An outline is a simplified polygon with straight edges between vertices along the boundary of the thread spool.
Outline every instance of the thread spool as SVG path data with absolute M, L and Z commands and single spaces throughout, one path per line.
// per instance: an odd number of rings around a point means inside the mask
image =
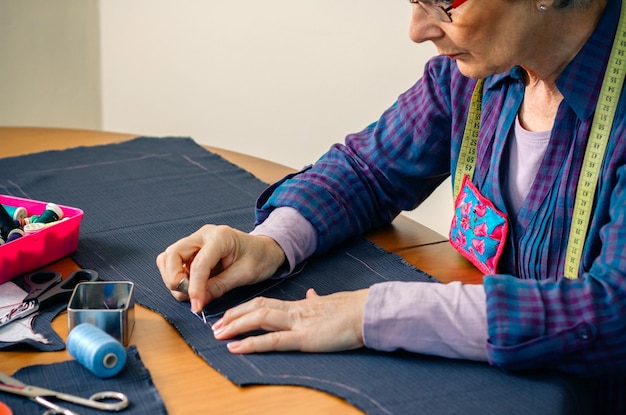
M 40 231 L 44 229 L 49 225 L 41 223 L 28 223 L 23 225 L 23 230 L 27 233 L 35 233 Z
M 25 234 L 23 230 L 19 228 L 14 228 L 16 229 L 11 230 L 7 236 L 6 241 L 7 243 L 15 240 L 20 238 L 24 236 L 24 234 Z
M 23 219 L 27 217 L 28 215 L 26 208 L 20 206 L 20 207 L 9 206 L 7 205 L 2 205 L 10 216 L 15 220 L 18 221 L 19 219 Z
M 31 218 L 31 223 L 47 223 L 54 222 L 58 220 L 63 218 L 64 215 L 62 209 L 57 205 L 53 203 L 47 203 L 45 211 L 41 215 L 37 216 L 33 215 Z
M 30 224 L 35 223 L 39 216 L 37 215 L 34 215 L 30 216 L 20 220 L 20 224 L 22 227 L 28 224 Z
M 48 223 L 56 221 L 63 218 L 63 212 L 61 208 L 57 205 L 53 203 L 47 203 L 45 211 L 38 216 L 34 215 L 31 218 L 31 223 Z
M 7 237 L 10 232 L 14 229 L 19 228 L 19 226 L 12 217 L 2 205 L 0 205 L 0 231 L 5 238 Z
M 98 377 L 103 378 L 108 378 L 116 375 L 121 371 L 125 364 L 126 360 L 126 353 L 122 344 L 110 335 L 95 325 L 88 323 L 83 323 L 76 326 L 70 331 L 67 341 L 67 350 L 76 360 Z

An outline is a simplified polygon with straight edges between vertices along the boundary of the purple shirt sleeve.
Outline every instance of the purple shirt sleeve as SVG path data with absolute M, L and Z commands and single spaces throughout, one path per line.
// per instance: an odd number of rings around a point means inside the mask
M 483 361 L 487 360 L 486 348 L 487 336 L 486 301 L 485 293 L 481 285 L 466 285 L 456 282 L 445 284 L 418 282 L 385 282 L 373 285 L 370 289 L 364 312 L 363 331 L 365 345 L 370 348 L 387 351 L 402 349 L 413 352 L 445 357 Z
M 284 277 L 292 273 L 297 265 L 312 255 L 315 251 L 317 244 L 317 235 L 315 230 L 310 223 L 296 209 L 289 207 L 281 207 L 272 211 L 266 220 L 257 226 L 249 234 L 268 236 L 275 240 L 283 250 L 285 254 L 287 263 L 279 271 L 276 277 Z
M 366 347 L 386 351 L 400 349 L 438 356 L 486 361 L 486 351 L 487 329 L 485 293 L 481 285 L 474 285 L 423 283 L 387 282 L 374 285 L 370 289 L 365 308 L 363 327 Z M 272 211 L 268 218 L 254 229 L 251 234 L 268 236 L 275 240 L 285 252 L 288 264 L 278 276 L 283 277 L 292 273 L 297 265 L 315 252 L 317 241 L 317 235 L 312 225 L 295 209 L 288 207 L 281 207 Z

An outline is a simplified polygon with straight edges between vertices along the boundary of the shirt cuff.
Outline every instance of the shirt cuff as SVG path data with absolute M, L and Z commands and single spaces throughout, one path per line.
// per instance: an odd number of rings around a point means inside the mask
M 373 285 L 370 289 L 364 310 L 363 333 L 365 345 L 370 348 L 387 351 L 402 349 L 413 352 L 452 358 L 487 361 L 486 347 L 487 337 L 486 296 L 482 285 L 466 285 L 456 282 L 445 284 L 418 282 L 386 282 Z
M 312 255 L 317 247 L 317 234 L 310 222 L 295 209 L 290 207 L 281 207 L 273 210 L 265 221 L 255 227 L 249 234 L 268 236 L 278 243 L 285 253 L 287 264 L 279 270 L 275 277 L 283 277 L 289 275 L 294 272 L 296 266 Z

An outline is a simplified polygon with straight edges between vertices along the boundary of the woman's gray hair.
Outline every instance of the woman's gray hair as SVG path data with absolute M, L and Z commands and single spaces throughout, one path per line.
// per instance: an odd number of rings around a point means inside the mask
M 560 9 L 571 7 L 572 8 L 580 8 L 584 9 L 590 7 L 594 0 L 559 0 L 555 1 L 555 8 Z

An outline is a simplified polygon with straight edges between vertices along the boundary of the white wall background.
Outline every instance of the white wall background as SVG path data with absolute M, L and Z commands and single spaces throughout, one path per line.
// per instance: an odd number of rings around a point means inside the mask
M 100 70 L 99 11 L 97 0 L 0 0 L 0 125 L 47 126 L 98 129 L 102 124 Z
M 0 125 L 70 126 L 160 136 L 190 136 L 200 143 L 247 153 L 298 168 L 313 161 L 333 143 L 342 141 L 346 134 L 361 129 L 371 122 L 417 79 L 427 58 L 435 53 L 431 45 L 415 45 L 408 38 L 410 7 L 406 1 L 369 0 L 321 0 L 315 1 L 267 0 L 263 2 L 238 0 L 0 0 L 0 24 L 18 18 L 35 33 L 21 30 L 20 37 L 35 37 L 43 30 L 66 32 L 65 37 L 47 39 L 39 34 L 36 50 L 25 51 L 0 40 L 1 59 L 38 55 L 56 56 L 68 68 L 86 60 L 94 48 L 99 53 L 99 68 L 83 68 L 80 73 L 89 79 L 76 79 L 71 72 L 40 76 L 46 86 L 70 80 L 75 90 L 96 80 L 100 87 L 83 110 L 95 113 L 95 119 L 61 114 L 55 118 L 24 108 L 20 111 L 6 111 L 0 94 Z M 449 181 L 426 204 L 408 215 L 443 234 L 447 233 L 452 207 Z M 16 68 L 10 73 L 0 72 L 0 89 L 12 84 L 17 101 L 29 81 Z M 50 108 L 52 104 L 75 111 L 69 103 L 54 100 L 42 90 L 40 104 Z M 94 38 L 99 41 L 88 51 L 77 50 L 76 40 Z M 42 8 L 53 15 L 41 28 L 33 23 Z M 15 37 L 14 30 L 0 26 L 0 39 L 8 35 Z M 77 5 L 97 10 L 77 13 Z M 83 36 L 72 31 L 75 26 L 84 31 Z M 38 97 L 29 94 L 30 102 Z

